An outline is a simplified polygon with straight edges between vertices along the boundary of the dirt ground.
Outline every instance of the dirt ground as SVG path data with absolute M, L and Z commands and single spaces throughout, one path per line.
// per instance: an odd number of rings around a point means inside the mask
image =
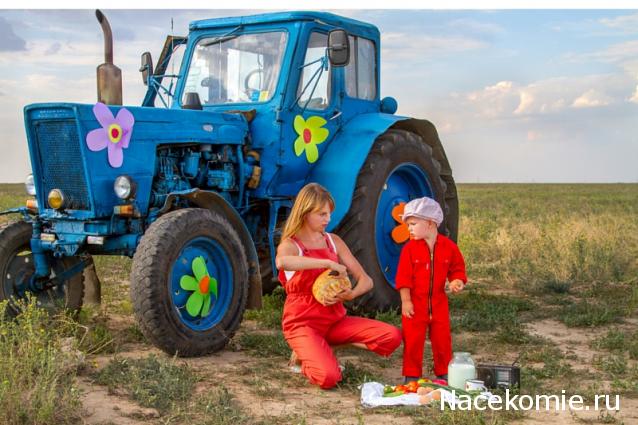
M 255 418 L 268 418 L 268 423 L 338 424 L 357 424 L 386 425 L 397 418 L 398 412 L 379 412 L 361 407 L 358 393 L 333 390 L 325 391 L 306 384 L 303 378 L 288 371 L 286 359 L 264 359 L 237 349 L 231 345 L 221 352 L 201 358 L 181 359 L 197 372 L 201 378 L 196 387 L 196 394 L 202 394 L 210 390 L 212 384 L 223 381 L 240 405 Z M 89 378 L 83 377 L 79 385 L 83 392 L 83 404 L 86 415 L 84 419 L 86 424 L 97 424 L 138 425 L 153 423 L 177 423 L 164 418 L 154 409 L 140 407 L 124 394 L 110 394 L 105 387 L 93 383 Z M 597 352 L 591 349 L 589 343 L 598 334 L 590 330 L 569 328 L 556 320 L 542 320 L 530 325 L 530 332 L 550 339 L 566 354 L 574 370 L 588 370 Z M 619 412 L 572 411 L 548 412 L 530 412 L 527 417 L 510 420 L 510 423 L 534 424 L 549 424 L 617 423 L 638 424 L 638 399 L 621 397 Z M 255 377 L 262 376 L 263 368 L 270 368 L 269 373 L 273 376 L 288 376 L 289 387 L 280 395 L 271 397 L 255 394 L 244 382 L 253 373 Z M 127 358 L 143 358 L 153 353 L 159 356 L 165 355 L 147 344 L 125 344 L 117 356 Z M 379 369 L 386 383 L 400 383 L 400 357 L 395 355 L 390 361 L 392 366 Z M 369 355 L 359 350 L 348 349 L 337 353 L 341 363 L 350 362 L 364 365 Z M 99 355 L 88 358 L 89 362 L 97 369 L 104 367 L 114 355 Z M 116 329 L 132 323 L 132 317 L 114 316 L 111 325 Z M 238 335 L 258 328 L 254 322 L 244 321 Z M 489 361 L 492 354 L 484 351 L 477 350 L 474 359 L 478 361 Z M 636 329 L 636 320 L 629 319 L 622 326 L 629 329 Z M 512 357 L 517 353 L 506 353 L 505 357 Z M 409 417 L 400 421 L 408 423 Z M 281 381 L 272 380 L 274 385 Z

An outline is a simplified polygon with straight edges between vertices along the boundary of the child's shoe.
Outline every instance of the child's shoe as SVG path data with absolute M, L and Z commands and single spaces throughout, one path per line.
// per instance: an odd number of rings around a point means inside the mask
M 406 384 L 412 381 L 417 381 L 421 378 L 420 377 L 406 376 L 404 378 L 404 384 Z

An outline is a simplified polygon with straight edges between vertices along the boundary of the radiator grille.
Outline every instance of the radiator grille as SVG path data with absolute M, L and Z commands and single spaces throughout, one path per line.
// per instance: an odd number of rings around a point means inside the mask
M 40 162 L 39 167 L 43 183 L 43 200 L 45 201 L 50 189 L 57 188 L 62 190 L 67 200 L 65 209 L 90 210 L 90 201 L 88 195 L 76 122 L 72 119 L 63 119 L 59 120 L 46 120 L 33 122 L 34 133 Z

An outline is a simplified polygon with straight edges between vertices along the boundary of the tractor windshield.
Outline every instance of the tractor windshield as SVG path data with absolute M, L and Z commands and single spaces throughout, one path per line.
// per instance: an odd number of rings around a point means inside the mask
M 287 38 L 287 33 L 279 31 L 253 34 L 242 34 L 237 36 L 204 38 L 197 43 L 192 56 L 183 93 L 197 92 L 203 105 L 264 102 L 270 100 L 274 93 L 279 75 Z

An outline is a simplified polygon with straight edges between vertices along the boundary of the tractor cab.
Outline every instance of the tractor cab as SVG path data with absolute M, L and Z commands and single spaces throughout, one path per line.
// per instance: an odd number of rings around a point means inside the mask
M 318 160 L 333 138 L 347 121 L 362 113 L 379 111 L 379 31 L 373 25 L 327 13 L 313 12 L 285 12 L 233 18 L 211 19 L 191 22 L 188 38 L 170 39 L 173 44 L 186 43 L 181 67 L 174 89 L 172 107 L 210 111 L 243 111 L 250 120 L 251 148 L 260 154 L 262 167 L 261 184 L 255 189 L 254 196 L 293 196 L 305 182 L 309 171 Z M 149 106 L 165 93 L 161 90 L 164 68 L 144 78 L 150 85 L 144 104 Z M 278 146 L 281 140 L 297 140 L 291 150 Z M 147 69 L 148 60 L 143 60 L 142 69 Z M 160 60 L 160 65 L 168 60 L 165 54 Z M 163 52 L 172 52 L 172 48 L 165 48 Z

